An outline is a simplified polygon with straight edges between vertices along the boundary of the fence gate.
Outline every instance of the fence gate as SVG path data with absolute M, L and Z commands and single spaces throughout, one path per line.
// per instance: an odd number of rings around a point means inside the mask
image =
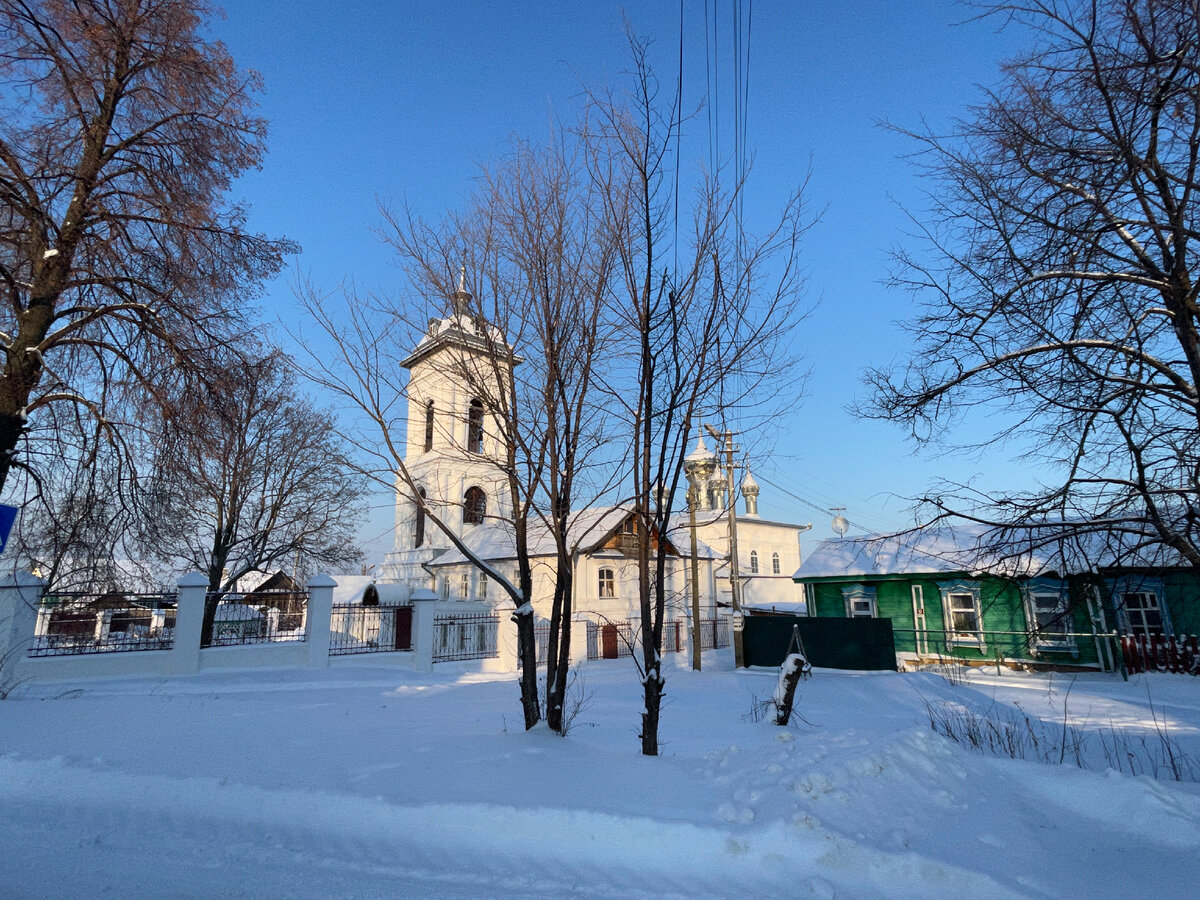
M 402 606 L 395 609 L 395 626 L 394 630 L 395 636 L 394 649 L 399 651 L 411 649 L 412 624 L 413 612 L 412 606 Z

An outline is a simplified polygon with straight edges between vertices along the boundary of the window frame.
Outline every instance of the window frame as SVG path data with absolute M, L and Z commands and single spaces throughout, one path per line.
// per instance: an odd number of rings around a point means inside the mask
M 1165 584 L 1161 577 L 1130 575 L 1111 580 L 1109 584 L 1113 608 L 1116 614 L 1118 628 L 1123 635 L 1142 638 L 1153 636 L 1170 637 L 1174 634 L 1173 623 L 1165 598 Z M 1146 624 L 1144 616 L 1149 607 L 1136 607 L 1132 611 L 1139 614 L 1140 624 L 1135 624 L 1128 603 L 1129 596 L 1144 596 L 1152 598 L 1159 617 L 1159 623 L 1156 630 Z
M 473 398 L 469 404 L 467 422 L 467 452 L 475 454 L 482 454 L 484 437 L 484 404 L 479 398 Z
M 759 574 L 759 559 L 757 549 L 751 549 L 749 556 L 749 560 L 750 574 Z
M 1072 621 L 1067 583 L 1053 579 L 1036 579 L 1022 584 L 1021 588 L 1030 638 L 1030 649 L 1034 652 L 1078 652 L 1075 639 L 1071 632 Z M 1039 602 L 1049 599 L 1053 606 L 1052 615 L 1060 621 L 1061 629 L 1057 631 L 1044 631 L 1039 615 Z
M 773 552 L 772 557 L 772 574 L 777 575 L 781 574 L 781 560 L 779 552 Z
M 855 583 L 841 587 L 844 606 L 844 610 L 846 618 L 878 618 L 877 595 L 877 586 Z
M 431 399 L 426 402 L 425 419 L 425 430 L 424 437 L 423 452 L 428 452 L 432 450 L 434 437 L 435 401 Z
M 937 582 L 942 603 L 943 621 L 943 631 L 947 645 L 961 646 L 978 649 L 981 654 L 987 654 L 981 594 L 980 582 L 959 580 Z M 954 615 L 955 611 L 953 597 L 965 597 L 969 599 L 971 608 L 970 613 L 975 617 L 975 628 L 971 630 L 961 630 L 955 627 Z
M 482 525 L 486 518 L 486 510 L 487 504 L 486 495 L 482 488 L 477 485 L 473 485 L 464 492 L 462 519 L 463 524 Z
M 418 549 L 424 546 L 426 534 L 426 516 L 424 508 L 424 501 L 427 497 L 426 489 L 422 486 L 418 486 L 418 492 L 419 498 L 416 504 L 416 517 L 414 525 L 414 549 Z
M 597 575 L 598 599 L 616 599 L 616 576 L 615 569 L 608 566 L 604 566 L 599 569 Z

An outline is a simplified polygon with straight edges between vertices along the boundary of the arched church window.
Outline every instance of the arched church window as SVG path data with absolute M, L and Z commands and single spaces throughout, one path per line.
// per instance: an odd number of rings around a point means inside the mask
M 598 596 L 602 599 L 615 598 L 615 574 L 613 569 L 609 568 L 603 568 L 599 570 L 598 589 Z
M 434 401 L 430 400 L 426 402 L 425 421 L 424 448 L 426 452 L 432 450 L 434 431 Z
M 750 553 L 750 570 L 751 574 L 757 574 L 759 571 L 759 560 L 757 550 L 752 550 Z
M 467 448 L 470 453 L 482 453 L 483 445 L 483 403 L 477 399 L 473 399 L 470 404 L 468 423 L 468 435 Z
M 486 498 L 483 490 L 477 486 L 473 486 L 466 491 L 464 499 L 463 512 L 463 523 L 468 524 L 482 524 L 486 513 Z
M 772 556 L 772 573 L 776 575 L 781 574 L 781 567 L 780 556 L 778 552 L 774 552 Z
M 423 546 L 425 539 L 425 518 L 424 501 L 427 496 L 426 491 L 423 487 L 418 487 L 419 501 L 417 505 L 414 544 L 414 548 L 418 548 Z

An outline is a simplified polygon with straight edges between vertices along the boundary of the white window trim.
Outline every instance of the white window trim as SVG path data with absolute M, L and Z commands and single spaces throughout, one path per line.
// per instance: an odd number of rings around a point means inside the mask
M 1171 637 L 1174 633 L 1173 624 L 1165 600 L 1164 581 L 1160 578 L 1129 575 L 1113 579 L 1110 583 L 1112 605 L 1115 611 L 1120 632 L 1124 635 L 1137 636 L 1131 627 L 1128 613 L 1124 604 L 1124 594 L 1129 593 L 1145 593 L 1152 594 L 1157 602 L 1162 624 L 1162 637 Z
M 847 618 L 878 618 L 876 595 L 876 587 L 856 583 L 843 587 L 841 590 L 843 597 L 845 614 Z M 855 601 L 869 601 L 869 616 L 854 616 L 854 605 Z
M 618 595 L 617 590 L 617 585 L 616 570 L 612 567 L 606 566 L 600 568 L 597 573 L 597 595 L 598 599 L 616 599 Z M 611 594 L 606 594 L 602 585 L 606 583 L 611 586 Z M 606 571 L 612 576 L 608 579 L 603 578 Z
M 772 574 L 777 575 L 781 574 L 781 560 L 780 555 L 777 551 L 772 554 Z
M 946 643 L 950 645 L 977 648 L 982 655 L 987 653 L 979 582 L 960 580 L 946 582 L 938 582 L 938 586 L 942 604 L 943 616 L 943 625 Z M 950 599 L 952 595 L 969 595 L 972 599 L 978 629 L 974 633 L 957 631 L 954 627 L 953 611 Z
M 749 556 L 750 574 L 759 574 L 759 558 L 757 550 L 751 550 Z
M 1078 653 L 1074 636 L 1070 634 L 1072 621 L 1069 612 L 1069 600 L 1066 584 L 1059 582 L 1035 581 L 1022 584 L 1021 588 L 1031 640 L 1031 650 L 1037 651 Z M 1058 638 L 1049 637 L 1038 631 L 1037 609 L 1036 599 L 1040 597 L 1050 597 L 1054 599 L 1056 614 L 1063 616 L 1063 630 L 1068 633 Z

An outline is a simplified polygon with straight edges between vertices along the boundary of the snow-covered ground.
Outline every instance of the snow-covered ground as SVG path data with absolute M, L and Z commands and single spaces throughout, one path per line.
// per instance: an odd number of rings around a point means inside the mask
M 589 702 L 565 740 L 542 730 L 522 733 L 514 680 L 442 666 L 429 676 L 358 664 L 311 671 L 224 672 L 168 681 L 132 680 L 28 689 L 0 704 L 0 895 L 7 897 L 640 897 L 954 897 L 1188 896 L 1200 885 L 1200 785 L 1127 774 L 1164 749 L 1161 727 L 1184 767 L 1200 761 L 1200 679 L 1168 675 L 1115 677 L 974 673 L 960 685 L 932 673 L 860 674 L 820 670 L 800 687 L 793 726 L 782 729 L 748 715 L 775 688 L 774 672 L 733 672 L 724 652 L 706 655 L 704 673 L 669 670 L 660 759 L 638 755 L 636 674 L 628 660 L 589 663 L 580 679 Z M 926 704 L 952 719 L 963 709 L 1032 727 L 1054 765 L 975 752 L 931 730 Z M 1089 771 L 1045 748 L 1062 729 L 1065 700 Z M 1107 769 L 1115 727 L 1125 773 Z

